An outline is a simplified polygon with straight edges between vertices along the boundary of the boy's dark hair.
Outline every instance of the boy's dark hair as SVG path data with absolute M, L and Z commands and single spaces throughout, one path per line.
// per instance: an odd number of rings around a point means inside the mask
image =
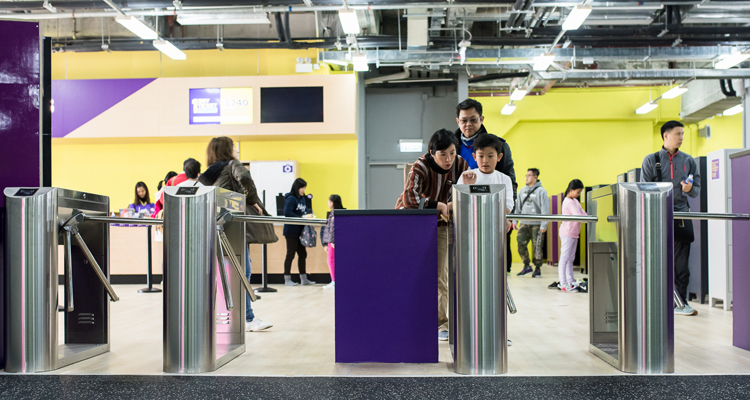
M 197 161 L 193 158 L 190 158 L 186 159 L 183 163 L 183 170 L 184 172 L 185 168 L 190 161 Z
M 539 169 L 535 168 L 529 168 L 528 171 L 530 171 L 538 178 L 540 174 L 540 173 Z
M 300 198 L 299 189 L 300 189 L 307 186 L 307 182 L 301 178 L 297 178 L 293 183 L 290 193 L 296 198 Z
M 184 169 L 187 179 L 197 179 L 200 173 L 201 168 L 201 164 L 197 160 L 190 158 L 184 164 Z
M 482 117 L 482 107 L 481 103 L 475 100 L 469 98 L 459 103 L 456 107 L 456 115 L 458 119 L 461 110 L 476 109 L 477 113 Z
M 661 130 L 661 134 L 663 141 L 664 139 L 664 135 L 667 131 L 668 132 L 677 127 L 683 127 L 685 126 L 681 123 L 677 121 L 671 120 L 662 125 Z
M 502 154 L 502 144 L 499 138 L 495 136 L 490 134 L 486 134 L 482 133 L 476 138 L 473 144 L 472 151 L 473 152 L 490 147 L 495 149 L 498 155 Z
M 454 145 L 458 150 L 459 146 L 458 140 L 454 133 L 445 129 L 440 129 L 433 134 L 429 141 L 428 146 L 428 151 L 431 153 L 435 153 L 438 151 L 449 149 L 450 145 Z

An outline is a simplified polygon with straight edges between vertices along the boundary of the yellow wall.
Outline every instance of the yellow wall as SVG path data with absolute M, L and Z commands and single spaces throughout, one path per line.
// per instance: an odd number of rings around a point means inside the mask
M 206 146 L 210 138 L 191 138 L 183 140 L 162 140 L 158 139 L 130 140 L 55 139 L 53 143 L 52 162 L 52 176 L 53 186 L 68 188 L 110 196 L 111 210 L 118 210 L 133 202 L 136 181 L 145 181 L 153 198 L 158 183 L 170 171 L 181 172 L 183 160 L 190 157 L 197 158 L 206 169 Z M 275 160 L 295 160 L 299 162 L 299 175 L 308 182 L 308 192 L 314 195 L 313 208 L 318 216 L 325 216 L 328 195 L 336 193 L 340 195 L 349 208 L 357 208 L 357 142 L 353 135 L 345 138 L 331 135 L 314 138 L 292 138 L 288 140 L 248 139 L 240 138 L 240 158 L 244 161 Z M 274 207 L 273 194 L 267 194 L 267 203 Z
M 126 207 L 133 200 L 135 183 L 142 180 L 147 184 L 153 197 L 158 183 L 170 171 L 181 171 L 183 161 L 190 156 L 198 159 L 205 169 L 205 150 L 210 137 L 186 137 L 180 138 L 106 139 L 53 139 L 52 160 L 52 185 L 110 196 L 111 208 L 115 210 Z M 241 76 L 266 75 L 295 75 L 296 57 L 309 57 L 316 62 L 317 50 L 217 50 L 187 51 L 187 61 L 175 61 L 163 56 L 160 66 L 160 52 L 56 53 L 52 56 L 52 79 L 119 79 L 165 77 Z M 311 135 L 279 138 L 270 136 L 260 137 L 241 136 L 233 138 L 240 141 L 241 156 L 242 161 L 265 160 L 295 160 L 299 162 L 300 176 L 308 182 L 308 193 L 314 194 L 313 208 L 319 216 L 325 216 L 328 194 L 340 194 L 347 208 L 357 208 L 357 141 L 353 131 L 350 135 Z M 322 68 L 313 74 L 329 74 L 328 68 Z M 274 204 L 269 194 L 268 203 Z
M 186 50 L 187 60 L 175 61 L 157 51 L 114 52 L 110 53 L 94 52 L 77 53 L 69 52 L 52 54 L 52 79 L 122 79 L 172 77 L 246 76 L 265 75 L 296 75 L 296 57 L 310 57 L 313 62 L 317 62 L 317 50 L 227 50 L 222 51 L 216 50 Z M 318 70 L 314 70 L 313 74 L 327 74 L 331 70 L 325 66 Z
M 641 166 L 643 158 L 663 146 L 659 127 L 668 120 L 679 120 L 680 99 L 661 100 L 657 109 L 646 115 L 635 115 L 634 110 L 649 101 L 649 89 L 654 99 L 670 87 L 648 88 L 625 88 L 553 89 L 543 96 L 529 96 L 518 102 L 516 111 L 511 116 L 504 116 L 499 112 L 508 101 L 508 97 L 476 97 L 483 105 L 487 130 L 507 140 L 511 148 L 519 187 L 525 185 L 525 174 L 528 168 L 540 168 L 540 180 L 550 196 L 564 192 L 571 179 L 581 179 L 585 185 L 608 184 L 616 182 L 617 175 Z M 694 156 L 703 156 L 716 149 L 742 147 L 742 127 L 741 114 L 728 117 L 717 117 L 701 122 L 700 127 L 707 123 L 712 126 L 712 139 L 699 138 L 697 131 L 698 124 L 687 125 L 682 150 Z M 514 234 L 511 244 L 515 262 L 520 262 Z

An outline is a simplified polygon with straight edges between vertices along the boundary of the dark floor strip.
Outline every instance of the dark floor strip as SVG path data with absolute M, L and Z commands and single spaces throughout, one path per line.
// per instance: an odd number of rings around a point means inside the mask
M 143 399 L 406 399 L 555 399 L 566 398 L 589 399 L 750 399 L 750 376 L 744 375 L 595 376 L 577 377 L 264 377 L 216 376 L 65 375 L 0 375 L 0 398 L 5 399 Z

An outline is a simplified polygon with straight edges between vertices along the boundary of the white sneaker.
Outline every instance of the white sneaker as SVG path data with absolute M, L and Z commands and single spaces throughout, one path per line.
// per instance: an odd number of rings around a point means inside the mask
M 335 289 L 335 282 L 332 282 L 322 287 L 324 289 Z
M 264 330 L 269 328 L 273 326 L 272 324 L 264 322 L 257 318 L 254 318 L 253 321 L 249 322 L 246 321 L 245 330 L 248 332 L 254 332 Z

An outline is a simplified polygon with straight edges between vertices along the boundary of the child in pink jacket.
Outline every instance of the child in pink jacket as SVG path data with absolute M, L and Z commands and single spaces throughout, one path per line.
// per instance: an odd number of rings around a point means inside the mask
M 580 232 L 580 222 L 562 222 L 559 232 L 562 248 L 558 267 L 560 286 L 561 290 L 566 293 L 578 292 L 578 288 L 575 284 L 573 272 L 573 263 Z M 566 191 L 562 206 L 562 214 L 565 215 L 588 215 L 582 208 L 578 199 L 583 188 L 583 184 L 579 179 L 575 179 L 570 182 Z

